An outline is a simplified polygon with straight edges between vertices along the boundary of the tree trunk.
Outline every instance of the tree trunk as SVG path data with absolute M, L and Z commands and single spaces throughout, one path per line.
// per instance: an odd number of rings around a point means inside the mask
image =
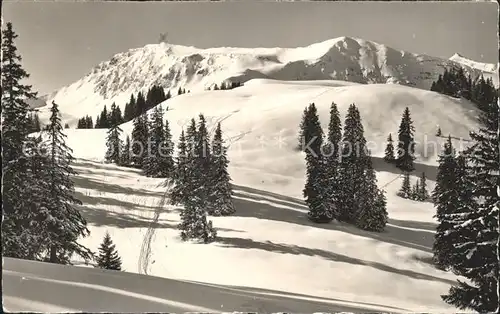
M 57 251 L 55 245 L 52 245 L 50 248 L 50 257 L 49 262 L 52 263 L 57 263 Z

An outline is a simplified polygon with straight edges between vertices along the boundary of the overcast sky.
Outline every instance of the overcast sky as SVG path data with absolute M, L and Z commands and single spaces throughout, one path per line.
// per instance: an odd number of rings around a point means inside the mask
M 168 31 L 170 43 L 201 47 L 229 46 L 248 47 L 291 47 L 302 46 L 341 36 L 352 36 L 385 44 L 394 48 L 448 58 L 456 52 L 478 61 L 494 63 L 498 62 L 498 7 L 497 3 L 475 2 L 417 2 L 363 2 L 230 2 L 216 3 L 170 2 L 137 3 L 117 2 L 81 2 L 77 3 L 49 1 L 3 2 L 3 21 L 11 21 L 18 35 L 17 46 L 23 58 L 23 66 L 31 75 L 30 82 L 41 95 L 76 81 L 98 63 L 109 59 L 113 54 L 157 42 L 160 33 Z

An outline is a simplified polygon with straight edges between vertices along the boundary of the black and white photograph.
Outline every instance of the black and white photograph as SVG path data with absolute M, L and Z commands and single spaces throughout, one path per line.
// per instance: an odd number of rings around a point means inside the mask
M 500 313 L 500 251 L 499 4 L 492 1 L 431 2 L 361 1 L 266 2 L 262 1 L 20 1 L 2 1 L 1 20 L 2 268 L 2 302 L 4 312 L 231 313 Z

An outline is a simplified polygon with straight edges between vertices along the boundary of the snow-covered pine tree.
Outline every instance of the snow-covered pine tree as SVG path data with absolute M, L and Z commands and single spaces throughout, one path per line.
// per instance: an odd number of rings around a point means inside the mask
M 178 227 L 181 231 L 180 235 L 182 240 L 185 241 L 192 239 L 198 239 L 203 240 L 204 243 L 208 243 L 214 241 L 217 235 L 212 223 L 213 222 L 207 220 L 206 210 L 202 207 L 204 202 L 196 193 L 197 190 L 193 190 L 194 193 L 185 199 L 184 207 L 181 211 L 180 218 L 181 216 L 181 222 Z
M 305 124 L 304 134 L 311 137 L 305 148 L 306 156 L 306 181 L 303 193 L 305 201 L 309 208 L 308 217 L 312 222 L 319 223 L 327 223 L 332 221 L 333 217 L 333 202 L 327 194 L 328 190 L 326 169 L 323 154 L 321 150 L 323 139 L 323 133 L 315 105 L 313 103 L 309 105 L 307 117 Z
M 121 110 L 119 106 L 118 106 L 114 103 L 112 103 L 111 110 L 109 117 L 109 127 L 111 127 L 115 125 L 118 125 L 123 123 L 123 119 Z
M 174 144 L 172 140 L 172 136 L 168 119 L 166 119 L 164 125 L 164 140 L 161 146 L 160 153 L 159 158 L 160 156 L 160 176 L 165 178 L 172 177 L 174 171 L 175 165 L 173 156 L 174 152 Z
M 200 119 L 200 124 L 197 130 L 196 123 L 193 118 L 187 132 L 186 141 L 186 157 L 181 159 L 177 166 L 175 179 L 176 185 L 172 191 L 171 196 L 172 203 L 180 202 L 185 206 L 181 211 L 181 222 L 179 225 L 182 240 L 195 239 L 201 239 L 206 243 L 214 240 L 216 236 L 216 232 L 212 225 L 212 221 L 207 221 L 207 210 L 209 191 L 206 186 L 208 182 L 206 176 L 207 171 L 199 171 L 204 167 L 203 150 L 204 137 L 203 135 L 206 131 L 204 124 L 204 119 Z M 178 147 L 180 151 L 185 149 L 182 147 Z M 182 144 L 182 137 L 179 143 Z M 199 135 L 200 131 L 202 135 Z
M 436 208 L 436 213 L 434 217 L 438 219 L 438 226 L 434 237 L 433 252 L 433 260 L 435 265 L 441 269 L 448 269 L 451 265 L 450 258 L 454 249 L 453 244 L 453 239 L 449 234 L 448 230 L 452 229 L 453 225 L 445 220 L 448 214 L 457 212 L 459 207 L 459 189 L 464 189 L 465 187 L 458 184 L 458 167 L 452 142 L 449 136 L 444 146 L 443 152 L 439 155 L 439 163 L 435 187 L 432 193 L 433 201 Z M 462 169 L 462 173 L 465 177 L 465 169 Z M 465 167 L 465 163 L 462 165 Z
M 333 101 L 330 108 L 330 119 L 328 129 L 327 141 L 323 150 L 325 154 L 325 164 L 326 178 L 328 185 L 328 190 L 326 196 L 331 198 L 332 203 L 334 207 L 334 218 L 337 218 L 338 213 L 337 212 L 338 205 L 337 203 L 340 197 L 339 184 L 340 168 L 340 153 L 342 137 L 342 129 L 339 111 L 337 106 Z
M 413 184 L 412 191 L 410 197 L 410 199 L 418 201 L 421 201 L 420 195 L 421 197 L 420 190 L 420 183 L 418 178 L 414 186 Z
M 48 148 L 49 157 L 47 161 L 47 178 L 50 189 L 48 197 L 50 197 L 50 202 L 44 223 L 46 224 L 45 232 L 47 255 L 48 261 L 55 263 L 69 263 L 69 256 L 74 253 L 86 259 L 93 257 L 91 251 L 77 242 L 78 238 L 87 236 L 90 233 L 86 226 L 86 221 L 78 210 L 73 206 L 83 204 L 74 195 L 74 184 L 70 176 L 77 175 L 70 165 L 73 159 L 71 154 L 72 150 L 66 145 L 65 140 L 66 135 L 62 131 L 60 116 L 57 103 L 52 102 L 50 122 L 47 127 L 47 139 L 46 144 Z
M 437 138 L 438 137 L 441 137 L 442 136 L 442 132 L 440 127 L 438 127 L 438 129 L 436 133 Z
M 361 201 L 361 193 L 359 188 L 365 181 L 365 175 L 367 167 L 366 158 L 367 158 L 366 141 L 359 111 L 355 105 L 351 104 L 345 119 L 343 137 L 343 142 L 342 155 L 340 167 L 340 185 L 339 216 L 339 220 L 350 223 L 354 223 L 359 212 L 364 206 Z
M 122 148 L 122 150 L 120 156 L 120 165 L 123 166 L 127 167 L 130 166 L 131 160 L 131 150 L 130 137 L 128 134 L 126 137 L 125 143 Z
M 476 132 L 471 132 L 470 136 L 474 144 L 464 152 L 470 169 L 469 182 L 470 189 L 472 196 L 472 202 L 463 201 L 460 205 L 474 203 L 465 210 L 456 214 L 450 213 L 444 218 L 455 226 L 449 230 L 450 236 L 455 235 L 454 249 L 450 267 L 459 275 L 466 277 L 469 282 L 459 281 L 458 285 L 451 288 L 448 295 L 442 297 L 444 301 L 461 309 L 471 309 L 481 313 L 499 311 L 500 307 L 499 290 L 500 278 L 499 251 L 498 244 L 499 232 L 500 198 L 498 194 L 500 183 L 500 162 L 499 113 L 497 104 L 492 103 L 488 106 L 484 106 L 480 121 L 482 127 Z
M 206 202 L 200 205 L 204 210 L 211 211 L 213 204 L 209 203 L 210 196 L 214 193 L 214 187 L 210 181 L 210 177 L 205 174 L 210 173 L 212 166 L 210 143 L 205 117 L 200 113 L 198 127 L 195 138 L 194 149 L 195 149 L 194 164 L 192 175 L 198 177 L 194 181 L 199 183 L 201 185 L 196 187 L 198 193 L 202 193 L 204 195 L 200 195 L 200 201 Z
M 108 232 L 106 232 L 103 241 L 100 246 L 98 250 L 99 250 L 99 254 L 96 258 L 96 263 L 97 263 L 96 267 L 104 269 L 112 270 L 116 270 L 120 271 L 121 269 L 122 263 L 121 259 L 111 238 Z
M 144 160 L 143 166 L 144 174 L 151 177 L 161 177 L 162 171 L 161 157 L 160 151 L 165 140 L 164 126 L 163 119 L 163 111 L 161 106 L 156 106 L 153 110 L 152 118 L 150 122 L 149 133 L 149 140 L 150 146 Z M 151 93 L 149 93 L 149 98 L 153 97 Z M 154 101 L 151 98 L 150 101 Z
M 393 141 L 391 133 L 389 133 L 387 140 L 387 147 L 386 145 L 384 160 L 388 163 L 394 163 L 395 161 L 395 157 Z
M 211 147 L 212 148 L 211 173 L 211 184 L 213 187 L 213 192 L 210 196 L 209 202 L 210 206 L 208 214 L 216 216 L 227 216 L 233 214 L 235 211 L 234 204 L 232 198 L 233 192 L 232 190 L 231 179 L 227 169 L 229 162 L 227 155 L 227 149 L 224 144 L 220 121 L 217 125 Z
M 186 189 L 187 175 L 188 160 L 186 139 L 185 135 L 184 130 L 182 130 L 180 136 L 178 144 L 178 154 L 177 154 L 175 167 L 172 178 L 173 178 L 174 184 L 169 193 L 170 203 L 173 205 L 184 204 L 184 197 Z
M 299 127 L 298 144 L 298 149 L 301 151 L 305 151 L 305 146 L 308 141 L 306 141 L 306 139 L 305 126 L 308 114 L 308 108 L 310 107 L 306 107 L 304 110 Z
M 105 104 L 104 107 L 100 115 L 100 120 L 99 118 L 100 124 L 100 128 L 109 128 L 110 126 L 110 117 L 108 113 L 107 107 Z
M 144 96 L 142 92 L 139 92 L 135 103 L 135 117 L 137 117 L 144 114 L 146 111 L 146 101 Z
M 383 191 L 378 189 L 376 175 L 372 165 L 371 158 L 368 153 L 364 161 L 366 166 L 365 179 L 359 187 L 360 192 L 359 196 L 360 198 L 361 208 L 355 218 L 355 224 L 358 228 L 369 231 L 379 232 L 383 231 L 388 219 L 388 214 L 386 208 L 386 200 Z
M 137 111 L 136 106 L 136 102 L 135 98 L 133 94 L 132 93 L 129 101 L 125 107 L 124 114 L 124 121 L 126 122 L 130 121 L 136 117 L 136 113 Z
M 414 128 L 413 123 L 411 119 L 410 112 L 408 107 L 406 107 L 402 117 L 401 123 L 399 128 L 398 137 L 398 149 L 396 163 L 397 167 L 403 171 L 410 172 L 414 170 L 414 166 L 413 162 L 415 158 L 414 155 L 415 144 L 414 139 Z
M 430 197 L 428 192 L 427 189 L 427 179 L 425 173 L 426 172 L 422 172 L 419 182 L 418 195 L 418 197 L 420 201 L 427 201 L 429 198 Z
M 12 212 L 4 210 L 3 214 L 2 229 L 2 252 L 3 256 L 34 260 L 40 260 L 41 249 L 44 239 L 40 237 L 40 230 L 44 227 L 38 222 L 44 220 L 42 213 L 46 210 L 48 189 L 45 178 L 46 162 L 41 137 L 33 138 L 28 137 L 25 142 L 25 148 L 26 154 L 15 160 L 15 163 L 9 165 L 12 166 L 22 168 L 21 179 L 15 187 L 16 194 L 22 196 L 15 203 L 15 211 Z
M 107 132 L 107 136 L 106 140 L 107 152 L 106 150 L 105 160 L 110 163 L 120 164 L 122 158 L 121 154 L 123 150 L 123 142 L 121 138 L 122 129 L 120 128 L 118 124 L 114 124 Z
M 100 116 L 98 115 L 96 118 L 95 127 L 93 128 L 97 129 L 101 128 Z
M 403 175 L 403 181 L 402 186 L 397 195 L 403 198 L 410 198 L 411 194 L 411 189 L 410 176 L 409 172 L 404 172 Z
M 25 232 L 29 232 L 25 225 L 29 221 L 29 216 L 25 216 L 26 208 L 22 201 L 33 201 L 25 184 L 36 184 L 34 180 L 27 175 L 27 161 L 23 152 L 23 145 L 29 130 L 28 119 L 29 106 L 26 101 L 31 98 L 35 98 L 36 94 L 30 85 L 24 85 L 20 82 L 29 76 L 20 63 L 22 59 L 18 52 L 14 42 L 18 36 L 14 31 L 11 22 L 2 27 L 1 82 L 2 93 L 1 97 L 2 121 L 1 125 L 2 149 L 2 210 L 3 214 L 2 231 L 2 252 L 4 256 L 27 258 L 26 247 L 30 242 L 24 242 L 30 238 L 21 236 Z
M 195 157 L 195 143 L 197 135 L 196 119 L 192 118 L 188 127 L 187 128 L 185 136 L 186 144 L 186 158 L 187 156 L 189 160 Z
M 148 150 L 148 130 L 147 115 L 145 114 L 136 117 L 133 121 L 133 128 L 131 138 L 131 157 L 132 165 L 137 168 L 142 168 L 144 160 Z

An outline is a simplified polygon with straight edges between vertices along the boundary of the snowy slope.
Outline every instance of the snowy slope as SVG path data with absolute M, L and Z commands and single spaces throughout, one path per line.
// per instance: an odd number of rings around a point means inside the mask
M 74 267 L 7 258 L 5 258 L 2 272 L 3 282 L 3 309 L 12 312 L 107 312 L 124 313 L 157 312 L 172 313 L 195 312 L 211 312 L 209 313 L 236 311 L 258 312 L 276 312 L 288 309 L 303 313 L 335 311 L 349 312 L 358 311 L 368 312 L 369 308 L 360 304 L 340 305 L 333 300 L 324 300 L 266 290 L 258 290 L 175 280 L 107 270 Z
M 209 91 L 181 95 L 163 103 L 175 139 L 190 119 L 204 112 L 211 131 L 219 120 L 229 147 L 230 164 L 229 171 L 234 183 L 236 215 L 229 217 L 211 217 L 220 237 L 217 242 L 206 245 L 180 241 L 178 237 L 179 207 L 160 206 L 166 188 L 161 186 L 163 180 L 143 177 L 138 171 L 101 163 L 104 155 L 106 130 L 67 129 L 68 142 L 78 160 L 75 164 L 77 197 L 83 201 L 82 211 L 90 224 L 91 236 L 80 242 L 96 250 L 106 231 L 110 232 L 122 257 L 125 270 L 179 280 L 190 280 L 212 285 L 222 285 L 275 290 L 269 295 L 298 294 L 335 304 L 332 309 L 342 306 L 393 312 L 457 312 L 440 299 L 456 278 L 429 265 L 435 224 L 433 204 L 401 199 L 395 195 L 401 184 L 399 171 L 381 160 L 387 134 L 396 132 L 405 106 L 410 108 L 415 126 L 417 139 L 422 142 L 427 136 L 427 144 L 419 144 L 416 175 L 425 170 L 432 190 L 436 171 L 436 154 L 438 150 L 432 143 L 441 144 L 443 139 L 434 137 L 438 124 L 444 134 L 467 138 L 470 130 L 476 127 L 476 111 L 471 103 L 432 92 L 400 85 L 384 84 L 365 85 L 340 81 L 281 81 L 255 78 L 240 88 L 226 91 Z M 371 142 L 378 182 L 387 192 L 390 220 L 385 232 L 379 234 L 361 231 L 351 226 L 336 222 L 326 225 L 312 225 L 306 218 L 307 208 L 301 199 L 305 171 L 304 156 L 295 150 L 298 127 L 304 107 L 313 102 L 317 105 L 323 127 L 327 126 L 329 106 L 333 100 L 337 103 L 343 119 L 349 105 L 354 102 L 359 107 L 367 140 Z M 125 134 L 130 134 L 132 127 L 130 122 L 121 126 Z M 198 294 L 192 299 L 203 298 Z
M 100 112 L 105 104 L 110 105 L 113 101 L 123 108 L 132 93 L 137 94 L 139 90 L 146 91 L 154 84 L 160 85 L 176 93 L 179 86 L 192 91 L 201 91 L 215 84 L 219 84 L 223 81 L 237 81 L 244 82 L 256 78 L 266 78 L 284 80 L 341 80 L 362 83 L 393 83 L 413 86 L 424 89 L 429 89 L 431 83 L 445 67 L 462 64 L 450 60 L 400 51 L 378 43 L 350 37 L 340 37 L 304 47 L 294 48 L 233 48 L 227 47 L 204 49 L 162 43 L 149 45 L 115 55 L 111 59 L 96 66 L 82 79 L 43 97 L 49 104 L 53 100 L 60 104 L 64 120 L 74 127 L 78 118 L 88 114 L 94 117 Z M 464 64 L 467 71 L 475 76 L 480 74 L 479 70 Z M 48 108 L 42 108 L 42 121 L 48 116 Z M 488 71 L 485 76 L 493 76 Z M 493 81 L 499 82 L 496 76 Z

